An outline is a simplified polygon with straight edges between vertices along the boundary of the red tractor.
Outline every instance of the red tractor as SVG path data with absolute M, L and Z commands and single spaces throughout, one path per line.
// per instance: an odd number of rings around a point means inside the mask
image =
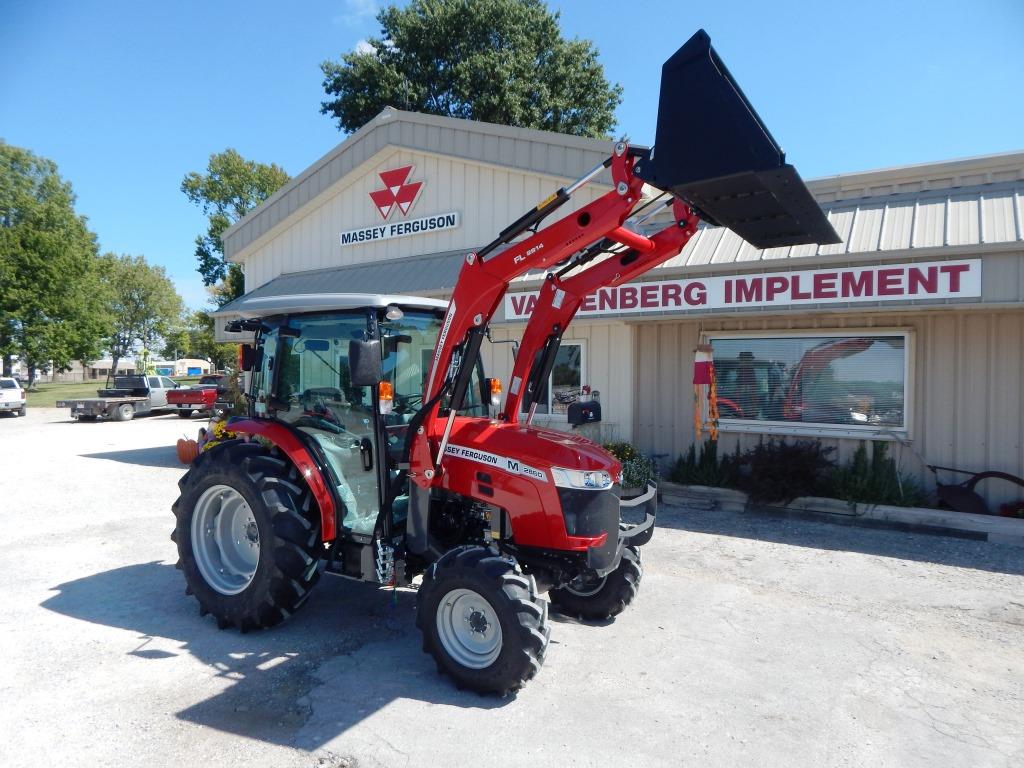
M 244 631 L 275 625 L 300 608 L 323 572 L 384 585 L 407 586 L 418 576 L 417 617 L 426 650 L 460 686 L 498 694 L 517 689 L 538 672 L 549 640 L 548 605 L 589 619 L 615 616 L 634 598 L 642 576 L 640 549 L 652 536 L 656 510 L 655 487 L 628 503 L 620 499 L 621 464 L 599 446 L 577 436 L 531 425 L 534 407 L 545 388 L 564 332 L 587 294 L 634 279 L 678 253 L 697 229 L 699 219 L 730 227 L 759 247 L 836 240 L 835 233 L 700 31 L 664 64 L 655 151 L 616 143 L 607 160 L 518 219 L 489 244 L 466 257 L 450 303 L 396 295 L 337 294 L 268 298 L 232 327 L 255 332 L 255 347 L 245 366 L 250 371 L 249 416 L 229 423 L 239 437 L 200 454 L 180 483 L 174 535 L 189 591 L 222 628 L 232 626 Z M 484 377 L 478 352 L 510 280 L 537 268 L 548 274 L 522 340 L 504 402 L 500 382 Z M 546 227 L 540 225 L 583 185 L 608 170 L 613 190 Z M 672 222 L 650 237 L 635 231 L 641 209 L 671 207 Z M 661 194 L 643 203 L 645 183 Z

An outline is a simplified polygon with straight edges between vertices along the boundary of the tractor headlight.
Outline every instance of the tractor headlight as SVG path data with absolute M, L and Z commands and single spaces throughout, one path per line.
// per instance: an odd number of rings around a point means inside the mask
M 601 470 L 583 470 L 553 467 L 551 471 L 555 485 L 560 487 L 591 490 L 604 490 L 610 488 L 613 484 L 613 479 L 609 472 Z

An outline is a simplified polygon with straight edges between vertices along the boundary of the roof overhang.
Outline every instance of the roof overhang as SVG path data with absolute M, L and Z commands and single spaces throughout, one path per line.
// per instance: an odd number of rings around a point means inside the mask
M 392 294 L 352 293 L 319 293 L 315 294 L 297 294 L 255 297 L 243 296 L 211 313 L 215 317 L 259 318 L 277 315 L 340 311 L 364 308 L 385 308 L 392 305 L 410 309 L 443 310 L 448 306 L 446 301 L 429 298 Z

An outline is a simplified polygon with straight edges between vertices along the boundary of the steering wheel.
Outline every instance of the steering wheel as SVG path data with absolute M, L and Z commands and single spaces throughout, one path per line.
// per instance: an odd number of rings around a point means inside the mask
M 416 394 L 402 395 L 397 393 L 394 395 L 395 403 L 395 412 L 401 414 L 408 413 L 416 409 L 422 403 L 422 394 Z

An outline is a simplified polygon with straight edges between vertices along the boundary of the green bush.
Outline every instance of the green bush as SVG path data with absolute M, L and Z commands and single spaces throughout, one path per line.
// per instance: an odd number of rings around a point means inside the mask
M 885 442 L 873 442 L 872 454 L 869 461 L 865 442 L 859 446 L 848 465 L 834 469 L 829 479 L 830 495 L 851 503 L 880 504 L 899 506 L 919 506 L 926 502 L 927 493 L 916 480 L 900 472 L 895 460 L 888 455 L 888 448 Z
M 695 446 L 691 445 L 687 453 L 677 459 L 669 473 L 668 479 L 672 482 L 688 485 L 697 485 L 715 487 L 735 487 L 737 480 L 737 472 L 739 460 L 739 448 L 734 456 L 725 455 L 719 461 L 717 441 L 710 440 L 705 442 L 698 458 Z
M 785 504 L 800 496 L 820 496 L 828 493 L 830 473 L 834 465 L 829 456 L 835 449 L 823 447 L 818 441 L 797 441 L 790 443 L 769 439 L 742 454 L 739 459 L 737 486 L 749 494 L 751 500 L 758 503 Z
M 636 447 L 627 442 L 605 443 L 603 448 L 617 458 L 622 463 L 622 488 L 644 488 L 649 483 L 656 479 L 656 472 L 652 461 L 641 453 Z

